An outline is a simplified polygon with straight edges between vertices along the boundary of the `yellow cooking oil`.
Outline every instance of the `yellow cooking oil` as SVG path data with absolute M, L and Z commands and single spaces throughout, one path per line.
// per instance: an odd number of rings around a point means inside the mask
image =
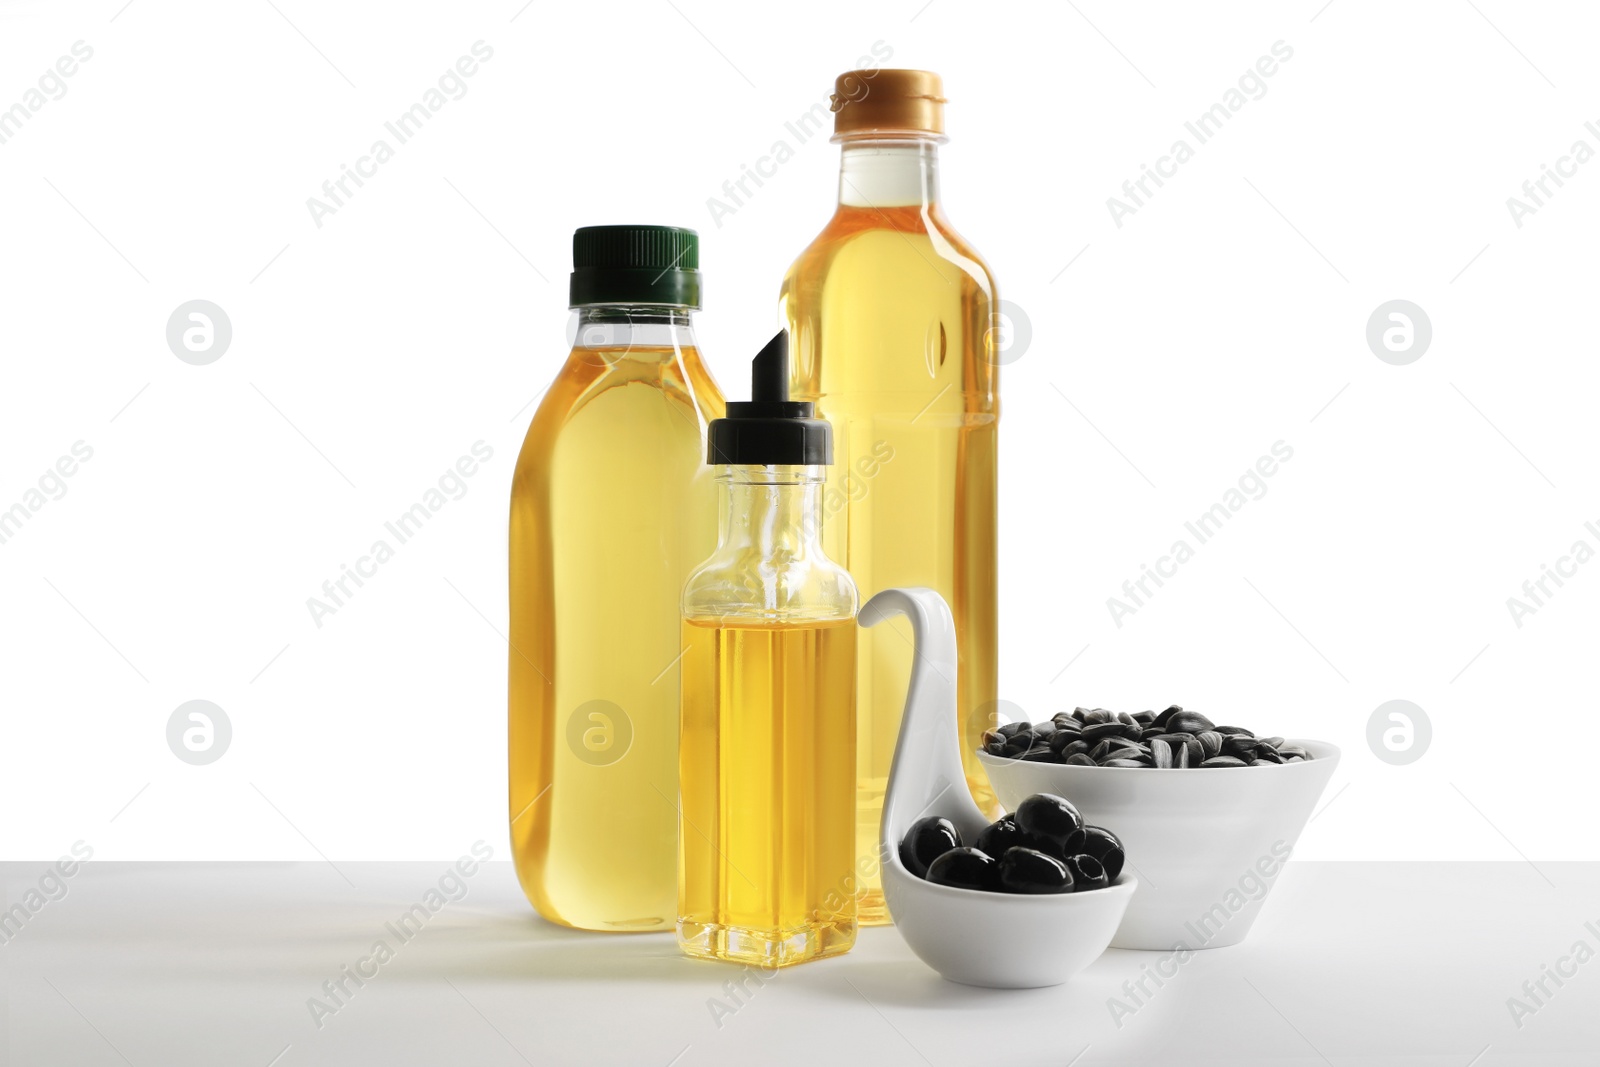
M 526 896 L 547 920 L 587 930 L 620 931 L 672 930 L 677 912 L 677 832 L 679 597 L 685 578 L 716 544 L 717 487 L 705 462 L 703 428 L 722 413 L 722 399 L 680 317 L 636 309 L 620 316 L 586 315 L 578 343 L 532 420 L 515 471 L 510 517 L 509 710 L 510 826 L 515 866 Z
M 854 835 L 855 768 L 848 756 L 855 740 L 855 678 L 858 632 L 854 618 L 769 623 L 741 618 L 686 618 L 683 622 L 681 764 L 682 846 L 679 942 L 691 956 L 751 963 L 770 968 L 844 953 L 855 941 L 856 842 Z
M 995 814 L 994 795 L 974 754 L 994 717 L 997 688 L 996 523 L 997 368 L 993 359 L 994 286 L 978 254 L 949 227 L 935 202 L 921 202 L 893 205 L 869 192 L 872 205 L 841 203 L 830 223 L 791 268 L 782 288 L 782 307 L 793 339 L 792 396 L 810 401 L 835 430 L 835 459 L 824 496 L 823 547 L 854 577 L 863 599 L 892 586 L 927 586 L 942 594 L 954 614 L 958 646 L 958 710 L 966 784 L 982 809 Z M 876 865 L 882 802 L 910 676 L 913 646 L 903 618 L 862 632 L 858 666 L 857 848 Z M 862 888 L 860 919 L 864 925 L 888 922 L 875 869 Z M 856 147 L 846 144 L 846 179 Z

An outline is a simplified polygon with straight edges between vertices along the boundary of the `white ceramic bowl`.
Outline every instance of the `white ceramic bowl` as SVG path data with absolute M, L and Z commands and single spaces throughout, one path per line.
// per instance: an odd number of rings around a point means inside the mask
M 933 884 L 915 876 L 902 865 L 896 852 L 890 851 L 882 867 L 882 885 L 887 905 L 899 931 L 917 956 L 947 979 L 962 984 L 998 988 L 1028 988 L 1061 985 L 1099 956 L 1109 944 L 1139 883 L 1125 872 L 1114 885 L 1103 889 L 1056 895 L 1033 895 L 981 892 Z
M 1245 937 L 1337 765 L 1340 750 L 1325 742 L 1297 740 L 1314 758 L 1296 763 L 1229 768 L 1166 769 L 1091 767 L 1014 760 L 978 753 L 1000 802 L 1010 811 L 1032 793 L 1052 793 L 1071 800 L 1089 824 L 1103 826 L 1123 840 L 1128 867 L 1142 883 L 1110 944 L 1114 947 L 1137 949 L 1209 948 L 1235 944 Z
M 956 654 L 954 626 L 948 607 L 937 593 L 928 589 L 888 589 L 873 597 L 861 610 L 860 623 L 868 627 L 902 612 L 911 622 L 915 654 L 908 695 L 886 794 L 880 833 L 881 874 L 886 903 L 897 928 L 915 954 L 947 979 L 964 984 L 1002 988 L 1027 988 L 1062 984 L 1105 950 L 1138 886 L 1137 879 L 1125 871 L 1113 886 L 1078 893 L 1037 895 L 980 892 L 938 885 L 914 876 L 899 860 L 898 844 L 917 818 L 939 814 L 951 820 L 969 843 L 989 824 L 970 797 L 961 763 L 955 699 Z

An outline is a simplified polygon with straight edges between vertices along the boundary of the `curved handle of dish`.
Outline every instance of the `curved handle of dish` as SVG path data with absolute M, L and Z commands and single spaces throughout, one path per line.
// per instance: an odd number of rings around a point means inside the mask
M 955 822 L 965 835 L 987 824 L 969 793 L 962 764 L 956 699 L 957 649 L 953 616 L 943 598 L 931 588 L 891 588 L 874 595 L 858 613 L 861 626 L 875 626 L 896 615 L 904 615 L 911 624 L 914 656 L 908 691 L 884 802 L 880 834 L 882 847 L 892 852 L 912 822 L 926 814 L 941 814 Z

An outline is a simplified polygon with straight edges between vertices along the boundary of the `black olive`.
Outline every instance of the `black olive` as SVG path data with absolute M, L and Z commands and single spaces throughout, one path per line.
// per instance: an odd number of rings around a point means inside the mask
M 1102 827 L 1086 825 L 1066 841 L 1064 846 L 1066 855 L 1086 854 L 1099 861 L 1105 871 L 1108 882 L 1115 881 L 1122 871 L 1125 861 L 1125 848 L 1119 838 L 1112 832 Z
M 965 889 L 992 891 L 999 891 L 998 864 L 989 854 L 974 848 L 963 847 L 949 850 L 934 860 L 928 869 L 926 879 L 932 883 Z
M 960 847 L 962 843 L 959 832 L 950 820 L 937 816 L 928 816 L 915 821 L 899 845 L 900 859 L 907 869 L 920 878 L 925 878 L 930 864 L 940 855 L 952 849 Z
M 1035 848 L 1040 841 L 1019 829 L 1014 814 L 1004 814 L 983 829 L 974 844 L 991 856 L 1005 856 L 1005 849 L 1021 846 L 1025 848 Z
M 1021 802 L 1015 811 L 1016 824 L 1023 832 L 1049 840 L 1060 847 L 1073 832 L 1081 828 L 1084 824 L 1082 817 L 1074 805 L 1064 798 L 1051 794 L 1042 793 L 1032 795 Z
M 1063 865 L 1073 880 L 1075 891 L 1084 891 L 1103 888 L 1109 885 L 1110 881 L 1102 864 L 1092 856 L 1087 854 L 1080 854 L 1067 857 Z
M 1004 890 L 1015 893 L 1042 894 L 1072 892 L 1074 881 L 1061 861 L 1042 852 L 1028 848 L 1012 847 L 999 860 L 999 883 Z

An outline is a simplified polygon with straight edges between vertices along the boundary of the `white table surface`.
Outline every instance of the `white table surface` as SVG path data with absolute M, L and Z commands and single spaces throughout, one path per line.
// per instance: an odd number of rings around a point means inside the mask
M 1582 941 L 1600 954 L 1600 863 L 1289 863 L 1250 937 L 1240 946 L 1200 952 L 1118 1026 L 1107 1003 L 1158 954 L 1112 950 L 1064 987 L 1010 993 L 946 983 L 917 960 L 892 928 L 865 929 L 851 954 L 785 971 L 734 1001 L 725 986 L 740 969 L 681 958 L 670 935 L 596 935 L 546 925 L 525 904 L 507 863 L 488 863 L 405 944 L 385 926 L 436 883 L 449 863 L 90 863 L 0 948 L 4 1064 L 20 1067 L 223 1064 L 288 1067 L 318 1064 L 407 1065 L 631 1064 L 652 1067 L 734 1064 L 1083 1065 L 1114 1063 L 1475 1065 L 1600 1063 L 1600 955 L 1585 962 L 1518 1025 L 1506 1003 Z M 398 948 L 388 962 L 318 1027 L 307 1002 L 381 939 Z M 0 864 L 7 906 L 37 883 L 47 863 Z

